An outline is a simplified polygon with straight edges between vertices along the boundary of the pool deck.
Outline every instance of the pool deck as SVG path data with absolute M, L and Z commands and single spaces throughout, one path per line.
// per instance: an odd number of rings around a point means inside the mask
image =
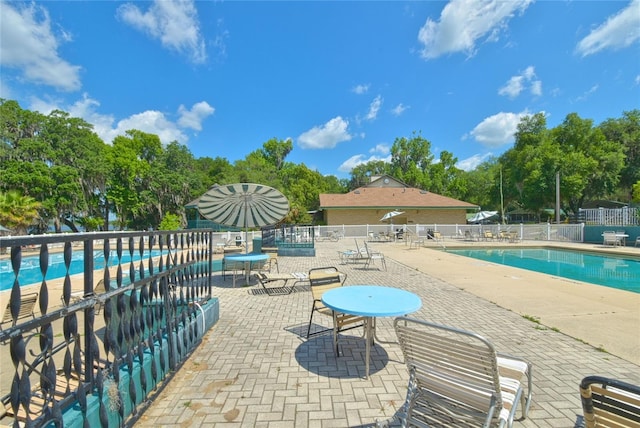
M 597 374 L 640 384 L 640 295 L 484 262 L 443 252 L 439 244 L 429 243 L 426 248 L 410 248 L 404 243 L 371 243 L 372 247 L 383 252 L 387 261 L 387 272 L 375 265 L 365 270 L 362 264 L 340 264 L 338 251 L 354 248 L 353 238 L 334 243 L 324 241 L 316 245 L 316 257 L 279 257 L 280 272 L 304 272 L 313 267 L 336 266 L 347 275 L 346 285 L 361 284 L 391 285 L 417 293 L 423 300 L 423 307 L 411 316 L 474 331 L 490 339 L 498 350 L 528 358 L 534 365 L 534 400 L 528 419 L 514 423 L 514 427 L 581 427 L 582 421 L 578 384 L 584 376 Z M 256 286 L 231 288 L 231 280 L 224 281 L 216 274 L 213 294 L 220 298 L 220 320 L 142 415 L 136 426 L 145 427 L 222 426 L 227 427 L 375 427 L 377 422 L 397 426 L 396 414 L 404 400 L 408 377 L 399 348 L 393 344 L 375 344 L 372 351 L 371 377 L 364 379 L 364 344 L 357 331 L 346 333 L 341 341 L 342 357 L 334 357 L 330 336 L 323 335 L 305 339 L 311 303 L 308 287 L 299 287 L 293 294 L 267 296 Z M 597 245 L 579 244 L 574 248 L 640 255 L 640 248 L 603 248 Z M 382 340 L 395 339 L 391 319 L 381 318 L 376 325 Z M 444 241 L 445 246 L 485 246 L 483 242 Z M 314 316 L 314 324 L 330 325 L 330 320 Z M 523 246 L 527 243 L 491 245 Z
M 423 302 L 422 308 L 410 316 L 477 332 L 490 339 L 498 350 L 527 358 L 534 365 L 534 400 L 528 419 L 514 423 L 515 427 L 581 427 L 582 423 L 578 384 L 584 376 L 596 374 L 640 384 L 640 294 L 607 288 L 476 260 L 442 251 L 442 244 L 428 241 L 425 247 L 411 248 L 405 243 L 370 243 L 371 247 L 384 253 L 388 270 L 379 270 L 379 264 L 364 270 L 363 264 L 340 264 L 339 251 L 355 248 L 354 239 L 316 243 L 316 257 L 279 257 L 279 272 L 305 272 L 314 267 L 335 266 L 348 275 L 346 285 L 361 284 L 390 285 L 419 294 Z M 364 344 L 357 330 L 345 333 L 341 341 L 342 357 L 334 357 L 330 334 L 305 339 L 311 304 L 308 287 L 300 286 L 292 294 L 267 296 L 256 285 L 232 288 L 230 278 L 225 281 L 215 273 L 213 294 L 220 300 L 220 320 L 205 336 L 199 346 L 154 399 L 136 423 L 135 427 L 175 427 L 200 426 L 285 428 L 376 427 L 376 422 L 398 427 L 395 417 L 405 398 L 408 376 L 398 345 L 376 343 L 372 349 L 371 376 L 364 380 Z M 605 247 L 592 244 L 469 242 L 445 239 L 444 246 L 469 248 L 489 246 L 515 248 L 540 245 L 640 256 L 640 248 Z M 395 340 L 391 318 L 380 318 L 377 323 L 378 335 L 384 340 Z M 52 282 L 49 301 L 58 303 L 61 284 Z M 313 323 L 330 326 L 330 320 L 316 315 Z M 5 355 L 0 362 L 8 371 L 11 362 Z M 0 293 L 0 300 L 8 298 L 7 293 Z

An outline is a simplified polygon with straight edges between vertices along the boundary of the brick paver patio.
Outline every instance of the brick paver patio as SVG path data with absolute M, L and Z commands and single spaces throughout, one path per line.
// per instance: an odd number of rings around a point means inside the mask
M 268 296 L 259 292 L 259 286 L 232 288 L 230 278 L 223 282 L 220 275 L 216 273 L 214 293 L 220 300 L 220 320 L 205 336 L 203 341 L 135 424 L 141 427 L 223 426 L 228 427 L 370 427 L 398 424 L 394 417 L 404 400 L 408 377 L 399 348 L 396 344 L 376 344 L 372 349 L 371 376 L 364 380 L 364 343 L 357 329 L 347 332 L 341 346 L 344 356 L 334 357 L 331 335 L 321 335 L 305 340 L 312 299 L 307 287 L 301 286 L 293 294 Z M 352 240 L 335 243 L 317 243 L 317 257 L 279 257 L 280 272 L 304 272 L 314 267 L 335 266 L 348 275 L 346 284 L 373 284 L 399 287 L 418 294 L 423 300 L 423 307 L 411 316 L 474 331 L 490 339 L 498 350 L 527 358 L 534 365 L 534 400 L 527 420 L 514 423 L 515 427 L 574 427 L 582 424 L 578 384 L 585 375 L 598 374 L 640 383 L 640 367 L 604 352 L 562 333 L 544 327 L 513 312 L 388 258 L 386 272 L 375 265 L 365 270 L 362 264 L 339 265 L 337 249 L 353 247 Z M 393 319 L 378 319 L 378 336 L 383 340 L 394 340 Z M 315 316 L 314 323 L 330 326 L 330 318 Z

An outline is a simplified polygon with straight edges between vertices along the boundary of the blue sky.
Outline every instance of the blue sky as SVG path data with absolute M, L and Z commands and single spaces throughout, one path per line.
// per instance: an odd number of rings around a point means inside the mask
M 336 1 L 74 1 L 0 2 L 0 97 L 18 101 L 23 108 L 47 114 L 57 108 L 88 121 L 107 144 L 130 128 L 159 135 L 164 144 L 175 140 L 186 145 L 195 156 L 223 157 L 234 163 L 272 138 L 293 140 L 293 150 L 287 160 L 345 179 L 358 163 L 376 159 L 389 160 L 389 149 L 397 137 L 410 137 L 415 130 L 430 141 L 436 158 L 443 149 L 453 153 L 462 169 L 469 170 L 491 156 L 498 156 L 512 146 L 515 127 L 523 115 L 545 112 L 549 128 L 559 125 L 570 112 L 599 123 L 609 118 L 620 118 L 624 111 L 640 108 L 640 1 L 573 1 L 489 0 L 340 2 Z

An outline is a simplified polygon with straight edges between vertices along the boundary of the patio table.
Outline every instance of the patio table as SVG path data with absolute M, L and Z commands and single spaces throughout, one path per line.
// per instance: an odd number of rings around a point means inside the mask
M 246 276 L 246 283 L 249 283 L 250 272 L 252 263 L 259 262 L 263 262 L 269 259 L 269 254 L 256 254 L 250 253 L 248 254 L 236 254 L 224 256 L 223 261 L 224 263 L 229 262 L 244 262 L 244 268 Z M 233 285 L 235 288 L 235 276 L 233 276 Z
M 419 296 L 413 293 L 397 288 L 373 285 L 353 285 L 335 288 L 325 292 L 322 297 L 323 304 L 334 311 L 359 316 L 365 317 L 365 378 L 369 377 L 370 357 L 370 351 L 375 335 L 375 317 L 390 317 L 406 315 L 416 311 L 421 308 L 422 302 Z

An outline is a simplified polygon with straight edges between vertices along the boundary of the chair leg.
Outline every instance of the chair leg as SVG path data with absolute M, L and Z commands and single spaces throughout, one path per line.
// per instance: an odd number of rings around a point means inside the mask
M 306 337 L 308 339 L 310 335 L 310 331 L 312 323 L 313 315 L 315 311 L 315 307 L 316 303 L 314 299 L 312 306 L 311 314 L 308 326 L 308 329 Z
M 339 358 L 338 339 L 338 324 L 337 315 L 335 311 L 333 311 L 333 340 L 335 356 Z

